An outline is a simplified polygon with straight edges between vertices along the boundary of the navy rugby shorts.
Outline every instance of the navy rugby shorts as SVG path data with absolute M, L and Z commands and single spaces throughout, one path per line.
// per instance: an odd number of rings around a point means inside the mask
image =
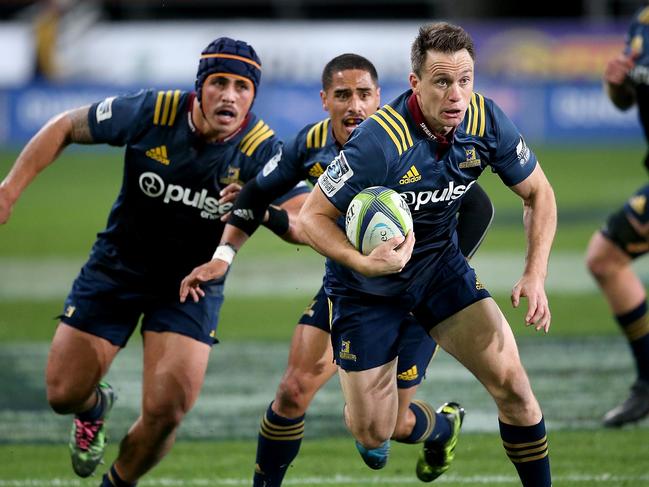
M 405 295 L 390 297 L 370 295 L 359 293 L 330 296 L 332 307 L 332 342 L 336 363 L 347 371 L 363 371 L 383 365 L 391 361 L 401 353 L 401 349 L 416 340 L 422 341 L 422 336 L 428 336 L 428 331 L 434 326 L 477 301 L 490 297 L 489 293 L 478 280 L 474 271 L 459 252 L 450 261 L 439 265 L 435 275 L 435 281 L 409 291 Z M 417 325 L 424 332 L 413 338 L 409 333 L 409 322 Z M 426 368 L 418 368 L 417 372 L 424 374 Z M 400 372 L 409 370 L 400 368 Z
M 223 300 L 223 280 L 201 286 L 206 295 L 195 304 L 190 297 L 184 304 L 180 302 L 177 294 L 155 292 L 155 283 L 148 283 L 139 276 L 130 275 L 122 270 L 115 271 L 91 258 L 80 271 L 65 302 L 63 313 L 58 317 L 65 323 L 82 331 L 104 338 L 113 344 L 121 347 L 125 346 L 142 316 L 141 331 L 174 332 L 210 345 L 217 343 L 216 334 L 219 313 Z
M 627 216 L 631 217 L 643 224 L 649 223 L 649 185 L 645 185 L 630 198 L 627 201 L 623 207 L 609 216 L 601 231 L 604 236 L 610 240 L 633 259 L 641 256 L 649 252 L 649 242 L 646 237 L 638 233 L 628 220 Z
M 418 385 L 423 380 L 427 368 L 437 348 L 437 344 L 411 314 L 407 314 L 401 325 L 398 353 L 397 376 L 397 387 L 404 389 Z M 309 306 L 301 317 L 298 324 L 312 326 L 330 333 L 330 319 L 328 301 L 323 287 L 321 287 Z

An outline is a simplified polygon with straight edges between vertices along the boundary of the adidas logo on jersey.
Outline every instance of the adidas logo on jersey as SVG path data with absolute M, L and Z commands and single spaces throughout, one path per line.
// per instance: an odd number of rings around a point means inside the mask
M 398 379 L 406 381 L 410 381 L 414 380 L 418 378 L 418 370 L 416 365 L 413 365 L 411 368 L 397 375 Z
M 421 175 L 413 164 L 410 169 L 399 181 L 400 185 L 408 184 L 416 182 L 422 179 Z
M 165 165 L 169 165 L 170 161 L 167 156 L 167 149 L 165 145 L 153 148 L 146 151 L 145 155 L 150 158 Z

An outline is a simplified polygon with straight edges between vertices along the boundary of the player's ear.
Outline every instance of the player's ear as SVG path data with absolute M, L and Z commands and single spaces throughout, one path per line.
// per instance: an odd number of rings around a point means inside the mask
M 323 110 L 328 112 L 329 111 L 327 102 L 327 98 L 326 93 L 324 90 L 320 90 L 320 95 L 322 103 Z
M 419 79 L 417 75 L 413 72 L 412 71 L 409 75 L 409 82 L 410 86 L 413 91 L 417 91 L 417 88 L 419 83 Z

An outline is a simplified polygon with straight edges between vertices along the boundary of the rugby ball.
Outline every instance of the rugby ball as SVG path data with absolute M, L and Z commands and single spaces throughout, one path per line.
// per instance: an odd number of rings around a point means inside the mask
M 353 198 L 348 207 L 345 219 L 345 228 L 347 237 L 354 247 L 365 255 L 369 254 L 378 246 L 384 242 L 396 236 L 405 236 L 413 227 L 412 217 L 407 204 L 396 191 L 382 186 L 375 186 L 364 189 Z

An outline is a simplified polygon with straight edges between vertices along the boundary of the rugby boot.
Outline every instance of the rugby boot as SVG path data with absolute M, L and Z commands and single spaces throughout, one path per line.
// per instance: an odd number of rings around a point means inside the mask
M 69 441 L 69 447 L 73 469 L 77 475 L 84 478 L 93 474 L 97 466 L 101 463 L 106 443 L 106 422 L 110 411 L 117 397 L 112 388 L 107 382 L 100 382 L 98 386 L 104 402 L 104 411 L 101 418 L 91 421 L 83 421 L 75 416 L 74 418 Z
M 444 443 L 424 442 L 423 448 L 420 454 L 416 469 L 416 474 L 419 480 L 426 482 L 431 482 L 440 476 L 448 470 L 454 458 L 455 451 L 465 411 L 460 405 L 454 402 L 448 402 L 440 407 L 437 412 L 444 415 L 451 424 L 451 433 L 448 439 Z
M 390 448 L 390 441 L 386 440 L 382 445 L 374 449 L 367 449 L 362 444 L 357 441 L 355 443 L 356 447 L 367 466 L 368 466 L 372 469 L 377 470 L 382 469 L 387 464 Z
M 603 421 L 604 426 L 609 427 L 619 427 L 625 424 L 639 421 L 649 415 L 649 383 L 638 379 L 631 387 L 631 391 L 629 397 L 620 404 L 605 414 Z

